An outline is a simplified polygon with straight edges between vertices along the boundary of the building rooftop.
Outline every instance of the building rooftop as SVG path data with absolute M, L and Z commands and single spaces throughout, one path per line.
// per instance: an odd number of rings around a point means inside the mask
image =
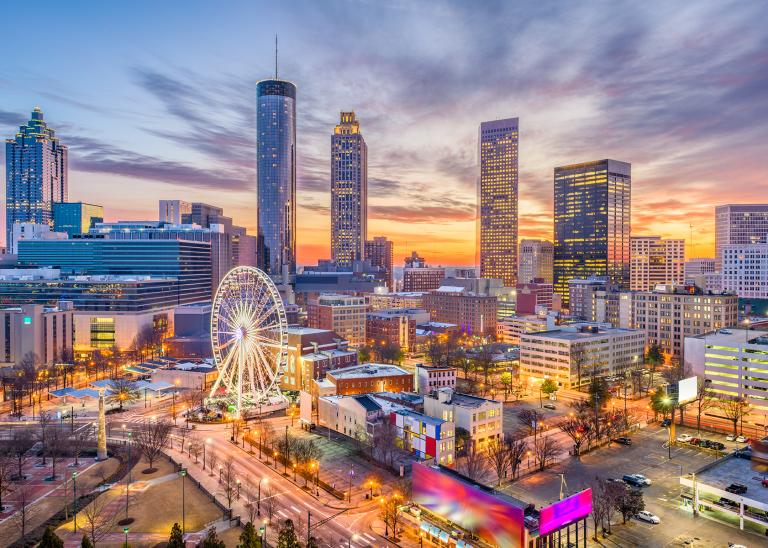
M 327 375 L 331 375 L 336 379 L 343 379 L 365 377 L 384 377 L 400 375 L 408 376 L 412 374 L 399 367 L 393 365 L 369 363 L 328 371 Z
M 639 333 L 643 330 L 624 328 L 607 328 L 600 326 L 594 331 L 584 331 L 572 328 L 567 328 L 557 329 L 521 335 L 521 337 L 529 337 L 534 336 L 569 341 L 576 341 L 588 339 L 596 337 L 601 337 L 625 334 Z
M 762 330 L 751 330 L 740 328 L 728 328 L 697 335 L 690 338 L 702 339 L 709 343 L 724 346 L 738 347 L 747 343 L 755 345 L 768 345 L 768 340 L 767 333 Z
M 478 408 L 489 403 L 503 405 L 498 401 L 484 398 L 467 394 L 454 392 L 450 389 L 441 389 L 436 392 L 451 392 L 450 400 L 445 403 L 450 403 L 461 407 L 472 408 Z
M 358 396 L 353 396 L 353 398 L 369 412 L 373 412 L 381 410 L 383 408 L 373 398 L 368 395 L 360 395 Z
M 415 418 L 426 424 L 431 424 L 437 426 L 439 426 L 448 422 L 439 418 L 433 417 L 414 411 L 407 409 L 401 409 L 394 412 L 398 414 Z
M 316 353 L 312 352 L 312 353 L 302 355 L 302 360 L 309 361 L 316 361 L 325 360 L 331 358 L 352 355 L 356 354 L 356 351 L 352 350 L 342 350 L 333 349 L 329 350 L 322 350 Z
M 286 329 L 288 334 L 303 335 L 309 335 L 322 334 L 328 332 L 327 330 L 315 328 L 294 326 L 290 326 Z
M 696 472 L 696 479 L 698 483 L 712 486 L 723 491 L 730 485 L 734 483 L 742 484 L 748 487 L 747 493 L 743 495 L 744 498 L 751 499 L 764 505 L 768 506 L 768 489 L 761 486 L 762 473 L 754 468 L 755 463 L 748 459 L 740 458 L 732 454 L 727 457 L 711 464 Z

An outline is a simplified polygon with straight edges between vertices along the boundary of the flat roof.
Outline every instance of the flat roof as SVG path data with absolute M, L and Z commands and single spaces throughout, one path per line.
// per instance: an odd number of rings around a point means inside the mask
M 358 377 L 382 377 L 398 375 L 412 375 L 403 369 L 394 365 L 384 364 L 369 363 L 349 367 L 330 370 L 326 373 L 337 379 L 353 378 Z
M 618 328 L 599 328 L 597 332 L 588 332 L 558 329 L 529 333 L 521 334 L 521 337 L 537 336 L 570 341 L 577 340 L 586 339 L 603 336 L 609 336 L 625 334 L 639 333 L 643 331 L 638 329 Z
M 746 485 L 748 490 L 742 497 L 756 501 L 768 507 L 768 490 L 761 485 L 763 474 L 760 470 L 755 470 L 753 461 L 736 456 L 732 454 L 727 457 L 715 463 L 696 472 L 696 480 L 699 485 L 705 484 L 724 491 L 729 485 L 736 483 Z
M 409 409 L 402 409 L 395 411 L 395 413 L 405 416 L 413 417 L 427 424 L 431 424 L 436 426 L 440 426 L 448 421 L 438 418 L 429 416 L 423 413 L 416 412 Z
M 755 341 L 766 336 L 766 332 L 761 330 L 749 330 L 741 328 L 727 328 L 698 335 L 690 338 L 701 339 L 714 344 L 738 347 L 737 346 L 747 343 L 752 344 L 768 344 L 768 341 Z
M 295 334 L 300 335 L 305 335 L 318 334 L 322 333 L 331 332 L 328 330 L 315 328 L 305 327 L 289 326 L 287 329 L 287 333 Z

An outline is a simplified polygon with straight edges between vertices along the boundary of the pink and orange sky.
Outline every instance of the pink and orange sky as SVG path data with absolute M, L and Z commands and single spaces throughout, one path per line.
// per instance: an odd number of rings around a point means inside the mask
M 520 237 L 550 237 L 552 230 L 552 170 L 557 165 L 608 157 L 633 163 L 633 233 L 686 238 L 689 257 L 713 254 L 715 204 L 768 202 L 768 180 L 763 159 L 768 148 L 768 42 L 763 23 L 768 19 L 768 4 L 761 2 L 632 3 L 624 2 L 390 2 L 385 5 L 360 1 L 265 3 L 152 2 L 63 4 L 48 1 L 6 7 L 0 26 L 8 54 L 0 56 L 0 134 L 9 138 L 37 104 L 70 150 L 70 199 L 103 204 L 109 219 L 156 219 L 158 199 L 175 198 L 221 205 L 240 224 L 255 228 L 255 82 L 274 73 L 274 33 L 280 34 L 280 76 L 298 84 L 299 262 L 305 265 L 329 256 L 329 136 L 341 110 L 356 110 L 369 150 L 369 236 L 385 235 L 395 241 L 396 262 L 415 249 L 435 264 L 470 264 L 474 262 L 477 129 L 480 121 L 515 116 L 520 118 Z M 29 27 L 48 30 L 44 39 Z

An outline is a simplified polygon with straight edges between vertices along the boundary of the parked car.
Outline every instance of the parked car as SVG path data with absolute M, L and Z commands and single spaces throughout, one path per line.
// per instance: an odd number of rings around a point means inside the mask
M 700 439 L 696 445 L 697 445 L 700 447 L 710 447 L 711 442 L 712 444 L 711 440 L 705 439 Z
M 737 502 L 727 498 L 722 497 L 717 501 L 717 505 L 734 508 L 732 507 L 738 507 L 739 505 Z
M 737 436 L 732 434 L 728 434 L 725 439 L 730 442 L 735 441 L 736 441 Z
M 686 443 L 690 442 L 693 438 L 691 435 L 687 434 L 683 434 L 677 437 L 678 442 Z
M 696 437 L 692 437 L 688 442 L 694 445 L 697 445 L 701 439 L 701 438 Z
M 746 437 L 742 435 L 738 435 L 740 436 L 736 437 L 735 441 L 739 443 L 745 443 L 749 441 L 750 440 Z
M 725 490 L 728 492 L 741 495 L 747 492 L 748 487 L 742 484 L 732 483 Z
M 763 480 L 762 478 L 761 485 L 764 487 L 768 487 L 768 478 L 764 478 Z
M 722 451 L 725 450 L 726 446 L 722 443 L 717 441 L 711 441 L 709 445 L 709 448 L 714 449 L 718 451 Z
M 632 444 L 632 442 L 631 438 L 627 437 L 620 437 L 613 439 L 612 442 L 628 446 Z
M 636 515 L 637 519 L 650 523 L 655 524 L 660 524 L 660 518 L 648 511 L 643 510 Z
M 627 474 L 622 477 L 623 481 L 630 485 L 639 487 L 651 485 L 651 480 L 640 474 Z
M 556 410 L 557 408 L 554 404 L 548 403 L 547 403 L 543 405 L 543 408 L 551 410 Z
M 667 418 L 662 421 L 661 424 L 662 427 L 668 427 L 670 426 L 672 422 L 671 419 Z

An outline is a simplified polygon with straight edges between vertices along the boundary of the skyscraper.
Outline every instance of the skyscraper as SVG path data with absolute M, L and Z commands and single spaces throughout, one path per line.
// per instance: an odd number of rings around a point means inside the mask
M 296 86 L 292 83 L 275 78 L 258 82 L 257 87 L 257 189 L 258 243 L 259 266 L 270 275 L 280 275 L 285 268 L 289 273 L 295 272 L 296 260 Z
M 554 279 L 555 291 L 568 300 L 568 281 L 574 278 L 605 277 L 610 284 L 616 284 L 625 289 L 630 285 L 630 218 L 631 196 L 631 167 L 629 163 L 606 159 L 597 161 L 556 167 L 554 171 Z
M 381 269 L 383 279 L 384 280 L 390 292 L 394 290 L 393 277 L 393 242 L 382 236 L 377 236 L 365 242 L 365 259 L 369 261 L 372 266 Z
M 103 222 L 104 214 L 102 206 L 80 202 L 57 202 L 53 204 L 53 217 L 54 231 L 59 232 L 66 232 L 70 237 L 85 234 L 98 223 Z
M 493 278 L 502 279 L 506 287 L 515 287 L 517 282 L 518 190 L 518 118 L 505 119 L 481 123 L 479 133 L 479 166 L 480 170 L 478 195 L 480 277 Z
M 6 140 L 6 242 L 10 242 L 13 223 L 28 222 L 53 226 L 53 202 L 67 202 L 68 186 L 68 151 L 66 146 L 60 143 L 53 129 L 47 126 L 41 110 L 35 106 L 28 124 L 20 127 L 14 138 Z
M 716 207 L 715 212 L 716 223 L 715 240 L 715 259 L 717 271 L 721 271 L 723 248 L 727 245 L 737 245 L 754 244 L 763 242 L 768 234 L 768 204 L 729 204 Z
M 552 242 L 546 240 L 526 239 L 520 240 L 519 250 L 518 282 L 527 284 L 538 278 L 549 284 L 553 284 L 553 246 Z
M 354 112 L 341 112 L 339 124 L 335 126 L 331 141 L 331 257 L 341 269 L 351 269 L 353 261 L 363 259 L 365 252 L 364 248 L 367 236 L 367 147 L 360 130 L 359 124 Z

